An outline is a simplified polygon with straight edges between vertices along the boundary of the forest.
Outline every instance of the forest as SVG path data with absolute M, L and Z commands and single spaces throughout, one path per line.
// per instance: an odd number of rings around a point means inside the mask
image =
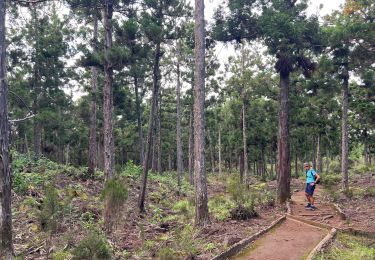
M 0 0 L 0 259 L 261 259 L 375 259 L 375 2 L 370 0 L 311 1 L 305 0 Z

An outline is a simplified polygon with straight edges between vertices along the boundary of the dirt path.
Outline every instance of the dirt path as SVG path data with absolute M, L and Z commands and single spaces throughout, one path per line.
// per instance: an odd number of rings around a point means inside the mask
M 305 209 L 307 202 L 303 189 L 293 193 L 292 198 L 291 205 L 292 211 L 292 215 L 308 220 L 332 226 L 338 228 L 342 227 L 344 224 L 340 216 L 334 209 L 331 203 L 327 201 L 323 190 L 321 185 L 317 185 L 314 195 L 315 201 L 316 210 L 313 211 Z
M 307 254 L 321 241 L 328 231 L 323 229 L 319 228 L 297 221 L 290 219 L 286 219 L 282 224 L 266 234 L 259 239 L 251 246 L 239 255 L 233 258 L 237 260 L 253 259 L 262 260 L 287 260 L 300 259 Z
M 265 260 L 281 260 L 300 259 L 308 255 L 311 250 L 328 234 L 329 230 L 313 226 L 293 219 L 287 218 L 283 223 L 258 239 L 248 248 L 238 255 L 232 258 L 238 260 L 250 259 Z M 298 218 L 316 222 L 334 227 L 342 227 L 344 224 L 339 215 L 332 206 L 325 196 L 322 188 L 319 184 L 316 189 L 315 194 L 316 201 L 315 202 L 316 210 L 313 211 L 305 209 L 306 200 L 303 188 L 296 190 L 293 194 L 291 204 L 292 214 Z

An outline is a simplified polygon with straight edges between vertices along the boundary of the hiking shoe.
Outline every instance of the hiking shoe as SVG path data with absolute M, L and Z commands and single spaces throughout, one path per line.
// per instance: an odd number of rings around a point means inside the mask
M 311 206 L 311 204 L 309 203 L 304 207 L 306 208 L 310 208 Z
M 316 208 L 314 205 L 310 205 L 310 208 L 311 210 L 315 210 Z

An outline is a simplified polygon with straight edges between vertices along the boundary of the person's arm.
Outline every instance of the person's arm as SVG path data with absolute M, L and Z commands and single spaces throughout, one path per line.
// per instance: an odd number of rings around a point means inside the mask
M 316 172 L 317 179 L 316 177 L 315 184 L 319 181 L 320 177 L 321 176 L 317 173 Z

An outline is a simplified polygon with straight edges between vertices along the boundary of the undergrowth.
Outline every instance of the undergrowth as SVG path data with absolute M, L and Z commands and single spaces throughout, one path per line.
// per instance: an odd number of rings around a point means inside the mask
M 314 260 L 332 260 L 336 259 L 345 260 L 371 260 L 375 259 L 375 253 L 374 240 L 369 239 L 361 237 L 349 235 L 347 234 L 339 233 L 334 243 L 329 249 L 324 252 L 319 254 Z

